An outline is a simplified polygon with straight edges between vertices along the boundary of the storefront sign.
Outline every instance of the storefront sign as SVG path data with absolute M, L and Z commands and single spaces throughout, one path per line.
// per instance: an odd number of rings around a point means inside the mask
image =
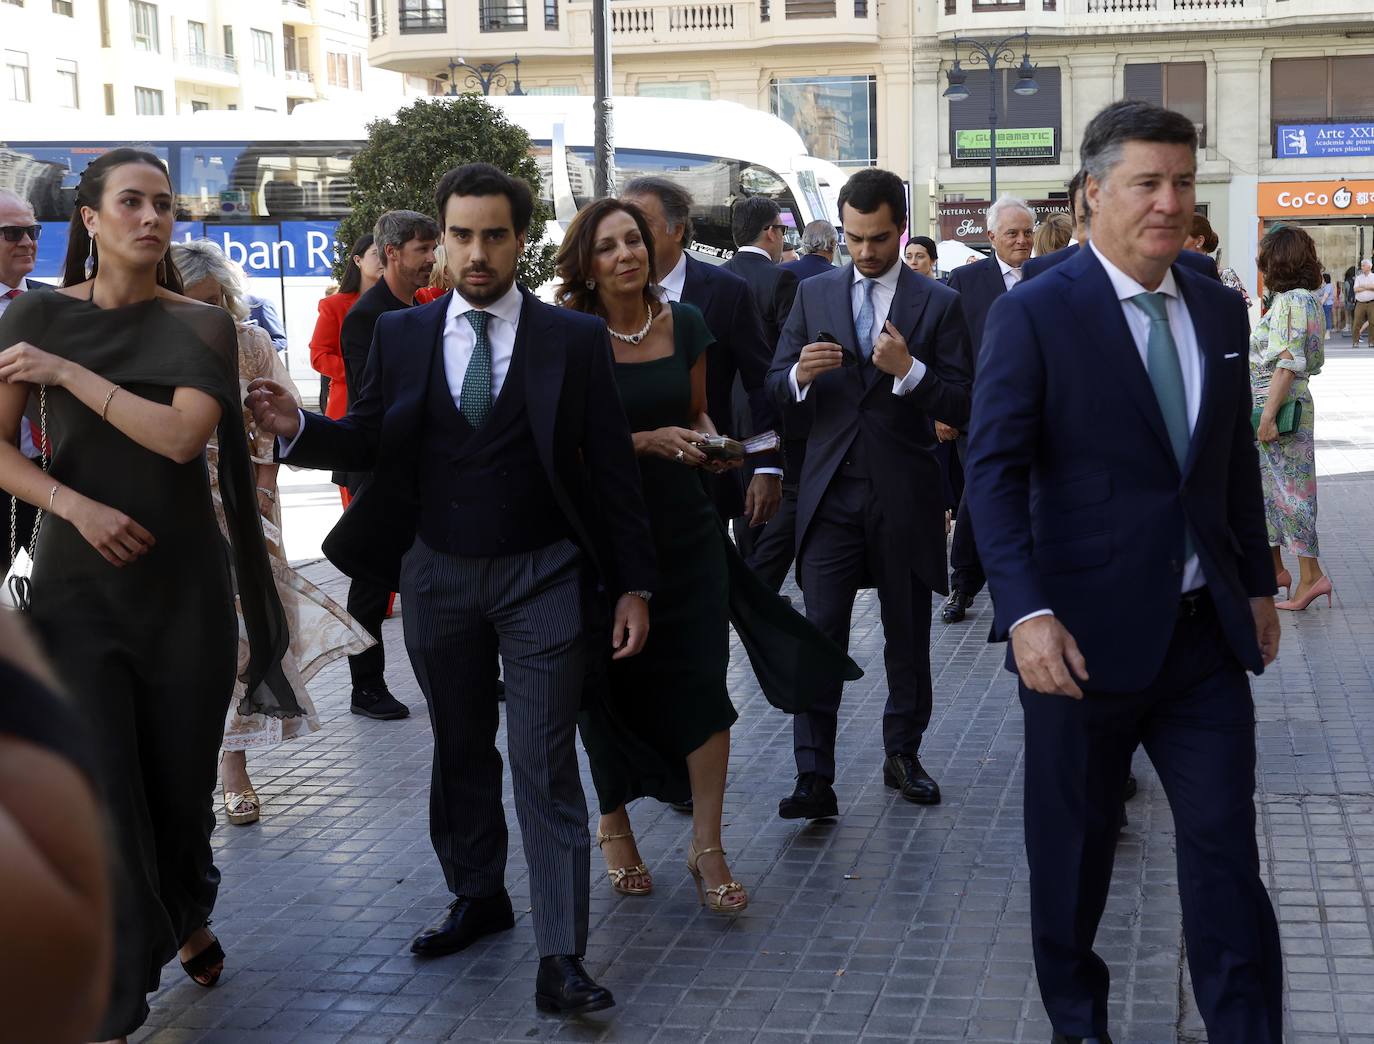
M 999 128 L 997 132 L 997 149 L 999 158 L 1014 159 L 1041 158 L 1054 159 L 1058 156 L 1055 144 L 1055 132 L 1053 128 Z M 962 160 L 989 159 L 991 136 L 989 129 L 974 130 L 960 130 L 955 132 L 955 158 Z
M 1334 181 L 1270 182 L 1259 184 L 1257 195 L 1257 214 L 1262 217 L 1315 217 L 1364 216 L 1374 214 L 1374 180 L 1351 181 L 1338 180 Z
M 1277 129 L 1277 158 L 1320 157 L 1374 157 L 1374 122 L 1351 123 L 1280 125 Z
M 941 240 L 956 240 L 967 243 L 986 244 L 988 240 L 986 228 L 986 212 L 991 202 L 984 200 L 966 200 L 958 202 L 943 202 L 938 204 L 938 214 Z M 1038 222 L 1053 213 L 1070 213 L 1069 199 L 1027 200 Z

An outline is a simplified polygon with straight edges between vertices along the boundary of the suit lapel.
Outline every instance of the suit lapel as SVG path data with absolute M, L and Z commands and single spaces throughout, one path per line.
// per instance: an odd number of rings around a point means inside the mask
M 1007 292 L 1004 278 L 996 256 L 992 256 L 986 263 L 984 278 L 986 287 L 991 301 L 995 301 L 997 297 Z
M 1213 400 L 1219 390 L 1218 381 L 1221 357 L 1225 344 L 1223 331 L 1214 312 L 1208 309 L 1189 286 L 1180 266 L 1176 265 L 1174 271 L 1175 280 L 1188 311 L 1193 327 L 1201 362 L 1202 385 L 1198 418 L 1193 430 L 1184 469 L 1185 476 L 1193 468 L 1209 434 L 1216 409 Z
M 690 255 L 686 255 L 686 263 L 681 301 L 703 307 L 699 302 L 703 301 L 705 296 L 706 272 L 701 271 L 709 267 L 703 262 L 697 262 Z
M 1074 281 L 1069 297 L 1069 303 L 1085 336 L 1081 342 L 1098 352 L 1104 364 L 1116 375 L 1131 400 L 1171 461 L 1176 459 L 1158 402 L 1111 281 L 1103 267 L 1091 251 L 1084 251 L 1061 266 Z
M 524 353 L 527 411 L 538 452 L 551 479 L 556 475 L 553 453 L 554 429 L 566 362 L 563 352 L 555 350 L 544 305 L 530 294 L 522 291 L 523 301 L 515 351 Z
M 900 267 L 895 295 L 887 315 L 877 320 L 880 325 L 885 319 L 897 327 L 906 341 L 910 351 L 916 356 L 916 333 L 922 316 L 930 300 L 930 282 L 914 274 L 903 263 L 899 262 Z M 866 388 L 871 391 L 879 382 L 880 378 L 887 376 L 870 363 L 864 367 Z

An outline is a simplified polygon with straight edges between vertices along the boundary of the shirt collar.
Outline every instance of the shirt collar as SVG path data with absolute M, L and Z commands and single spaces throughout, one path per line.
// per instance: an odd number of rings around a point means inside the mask
M 1137 296 L 1151 292 L 1118 268 L 1089 240 L 1089 244 L 1093 252 L 1106 271 L 1119 301 L 1125 301 Z M 1171 298 L 1179 297 L 1177 286 L 1171 268 L 1166 273 L 1157 291 Z
M 467 301 L 456 289 L 452 293 L 451 300 L 448 308 L 447 321 L 453 321 L 468 311 L 485 311 L 490 315 L 502 320 L 513 326 L 517 326 L 520 313 L 523 306 L 523 298 L 518 284 L 512 283 L 511 287 L 497 300 L 484 308 Z
M 997 263 L 1004 281 L 1008 273 L 1015 271 L 1019 274 L 1021 270 L 1013 267 L 1001 259 L 999 255 L 994 252 L 993 256 Z
M 877 284 L 889 290 L 895 291 L 904 264 L 899 258 L 881 277 L 870 277 L 863 275 L 856 265 L 852 265 L 853 273 L 853 283 L 857 284 L 868 278 L 874 278 Z
M 0 281 L 0 298 L 2 298 L 12 290 L 16 288 L 7 285 Z M 17 288 L 20 289 L 25 289 L 23 283 L 25 282 L 21 279 L 20 285 Z
M 687 261 L 687 256 L 684 250 L 673 269 L 659 279 L 659 285 L 662 289 L 674 291 L 680 298 L 685 284 Z
M 737 253 L 753 253 L 762 256 L 772 263 L 772 256 L 765 250 L 759 247 L 751 245 L 748 245 L 738 248 Z

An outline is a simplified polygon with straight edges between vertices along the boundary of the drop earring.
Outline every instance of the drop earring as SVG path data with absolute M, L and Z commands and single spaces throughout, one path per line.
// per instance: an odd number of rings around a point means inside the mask
M 595 290 L 597 284 L 594 279 L 588 279 L 585 281 L 585 285 L 588 290 Z
M 98 262 L 96 247 L 96 240 L 94 235 L 89 235 L 89 244 L 88 255 L 84 265 L 84 270 L 85 278 L 89 280 L 94 276 Z

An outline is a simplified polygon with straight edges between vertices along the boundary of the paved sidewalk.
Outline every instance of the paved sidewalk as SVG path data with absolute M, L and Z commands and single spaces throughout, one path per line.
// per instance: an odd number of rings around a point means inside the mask
M 737 647 L 729 684 L 741 716 L 733 737 L 725 839 L 735 875 L 751 890 L 751 908 L 733 921 L 701 910 L 684 863 L 689 820 L 647 800 L 631 811 L 657 889 L 651 898 L 613 898 L 595 854 L 589 970 L 616 993 L 617 1008 L 579 1021 L 539 1016 L 532 1003 L 534 953 L 524 861 L 507 790 L 512 836 L 508 882 L 517 910 L 517 929 L 452 957 L 422 964 L 408 954 L 409 941 L 448 901 L 426 834 L 430 733 L 395 620 L 387 623 L 390 683 L 415 714 L 404 722 L 376 723 L 349 715 L 346 667 L 324 671 L 312 689 L 325 722 L 320 733 L 249 760 L 266 808 L 260 825 L 218 828 L 214 840 L 224 879 L 215 925 L 230 957 L 220 987 L 205 992 L 169 966 L 141 1042 L 564 1040 L 643 1042 L 1049 1041 L 1031 965 L 1021 819 L 1021 715 L 999 648 L 985 645 L 990 612 L 984 596 L 967 623 L 933 630 L 936 712 L 922 758 L 945 792 L 943 805 L 925 809 L 894 800 L 881 784 L 882 665 L 876 603 L 870 594 L 856 607 L 855 655 L 869 675 L 847 691 L 840 736 L 839 821 L 803 827 L 776 818 L 776 801 L 791 785 L 790 720 L 765 704 Z M 1374 1044 L 1374 826 L 1371 568 L 1367 535 L 1374 520 L 1374 357 L 1344 349 L 1316 382 L 1324 564 L 1336 581 L 1336 606 L 1287 617 L 1280 662 L 1255 685 L 1260 751 L 1259 833 L 1268 884 L 1280 914 L 1288 972 L 1291 1041 Z M 1112 1030 L 1118 1043 L 1206 1040 L 1190 1002 L 1181 938 L 1171 819 L 1156 777 L 1140 755 L 1140 794 L 1132 804 L 1098 948 L 1114 972 Z M 341 579 L 319 563 L 306 573 L 342 594 Z

